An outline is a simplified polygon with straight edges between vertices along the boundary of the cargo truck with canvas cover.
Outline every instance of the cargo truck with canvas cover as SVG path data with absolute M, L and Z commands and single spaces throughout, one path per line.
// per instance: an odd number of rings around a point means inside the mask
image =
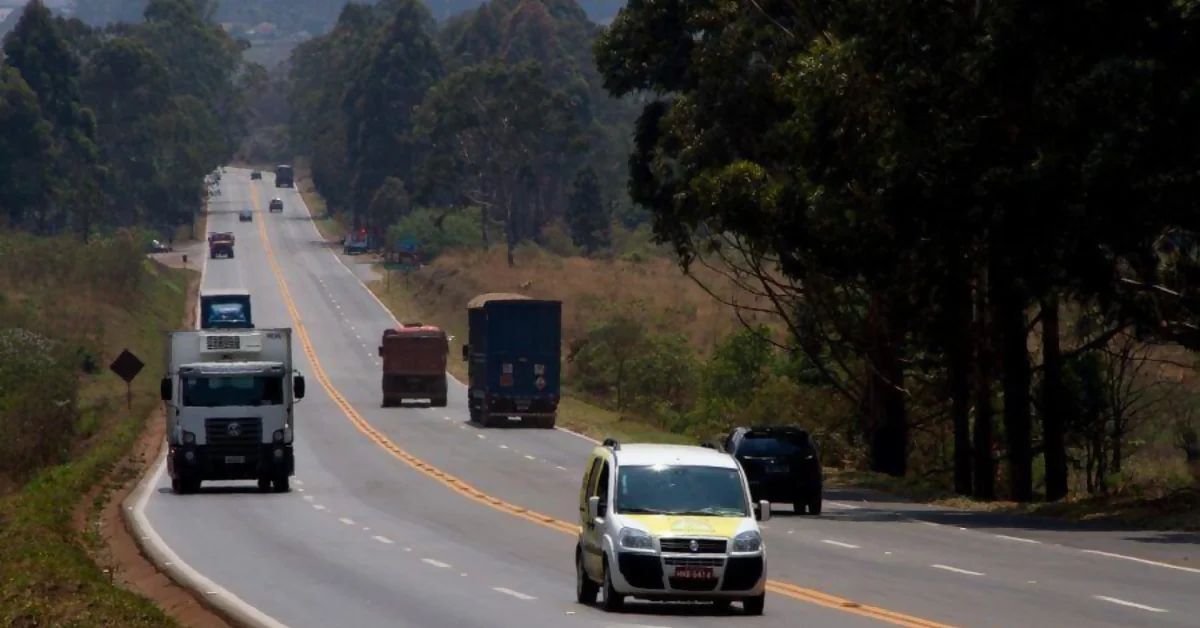
M 168 470 L 175 493 L 194 493 L 205 480 L 257 480 L 260 490 L 289 491 L 289 479 L 293 474 L 294 403 L 305 395 L 304 377 L 293 370 L 290 328 L 249 330 L 196 330 L 168 332 L 167 371 L 160 384 L 160 395 L 166 406 L 166 436 L 168 443 Z
M 468 344 L 463 347 L 463 359 L 468 362 L 468 401 L 471 418 L 486 426 L 499 425 L 511 416 L 529 421 L 542 428 L 554 428 L 560 387 L 561 301 L 531 299 L 522 295 L 490 293 L 478 296 L 468 303 Z
M 404 400 L 428 400 L 432 407 L 445 407 L 447 402 L 447 371 L 448 337 L 443 330 L 435 326 L 424 325 L 419 323 L 404 323 L 400 328 L 384 330 L 378 350 L 382 363 L 382 407 L 398 406 Z

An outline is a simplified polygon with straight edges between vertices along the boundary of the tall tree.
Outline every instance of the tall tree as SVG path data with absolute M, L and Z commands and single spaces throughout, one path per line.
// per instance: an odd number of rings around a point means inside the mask
M 24 228 L 30 226 L 31 214 L 47 201 L 56 183 L 49 169 L 53 159 L 52 125 L 43 117 L 36 94 L 23 79 L 16 69 L 0 65 L 0 214 L 10 227 Z
M 611 216 L 602 198 L 598 179 L 594 170 L 586 168 L 578 172 L 574 181 L 567 207 L 567 221 L 573 242 L 584 249 L 589 255 L 606 248 L 611 245 Z

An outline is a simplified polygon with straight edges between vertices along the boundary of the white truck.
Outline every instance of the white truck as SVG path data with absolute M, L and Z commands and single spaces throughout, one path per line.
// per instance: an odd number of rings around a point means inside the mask
M 166 406 L 169 475 L 175 493 L 191 493 L 197 491 L 202 481 L 256 479 L 260 490 L 289 491 L 289 479 L 294 473 L 293 443 L 294 431 L 294 402 L 305 397 L 305 378 L 292 368 L 291 328 L 266 329 L 189 330 L 169 332 L 166 376 L 160 382 L 160 394 Z

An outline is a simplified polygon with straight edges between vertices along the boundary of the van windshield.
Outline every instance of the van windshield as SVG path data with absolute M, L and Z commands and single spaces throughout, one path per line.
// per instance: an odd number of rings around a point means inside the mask
M 624 514 L 650 514 L 748 517 L 747 502 L 740 476 L 737 469 L 701 466 L 654 465 L 621 467 L 617 477 L 616 512 Z
M 279 405 L 283 403 L 283 377 L 278 375 L 274 376 L 248 376 L 197 377 L 188 377 L 182 379 L 183 405 L 194 407 L 217 407 Z

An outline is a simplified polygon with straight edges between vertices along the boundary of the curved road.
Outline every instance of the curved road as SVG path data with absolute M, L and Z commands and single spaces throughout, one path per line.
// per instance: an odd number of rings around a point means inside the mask
M 1200 614 L 1200 537 L 1181 533 L 1130 533 L 943 510 L 889 501 L 876 495 L 829 492 L 826 515 L 812 519 L 783 512 L 765 526 L 771 584 L 765 617 L 753 618 L 692 604 L 634 604 L 617 616 L 574 603 L 572 558 L 580 469 L 592 442 L 562 430 L 482 429 L 468 422 L 463 385 L 451 381 L 449 408 L 380 408 L 378 335 L 395 320 L 357 279 L 350 260 L 345 261 L 320 238 L 298 192 L 275 188 L 269 171 L 261 182 L 250 182 L 247 170 L 226 169 L 219 196 L 210 202 L 209 229 L 236 232 L 236 259 L 207 261 L 202 286 L 252 290 L 257 325 L 295 327 L 297 365 L 309 380 L 309 396 L 296 407 L 296 476 L 291 494 L 259 494 L 250 483 L 208 483 L 200 495 L 172 495 L 160 464 L 134 508 L 178 561 L 212 582 L 205 594 L 230 600 L 258 616 L 262 624 L 297 626 L 727 626 L 831 626 L 1194 625 Z M 284 214 L 267 214 L 267 202 L 276 195 L 285 201 Z M 242 207 L 256 211 L 252 224 L 236 221 Z

